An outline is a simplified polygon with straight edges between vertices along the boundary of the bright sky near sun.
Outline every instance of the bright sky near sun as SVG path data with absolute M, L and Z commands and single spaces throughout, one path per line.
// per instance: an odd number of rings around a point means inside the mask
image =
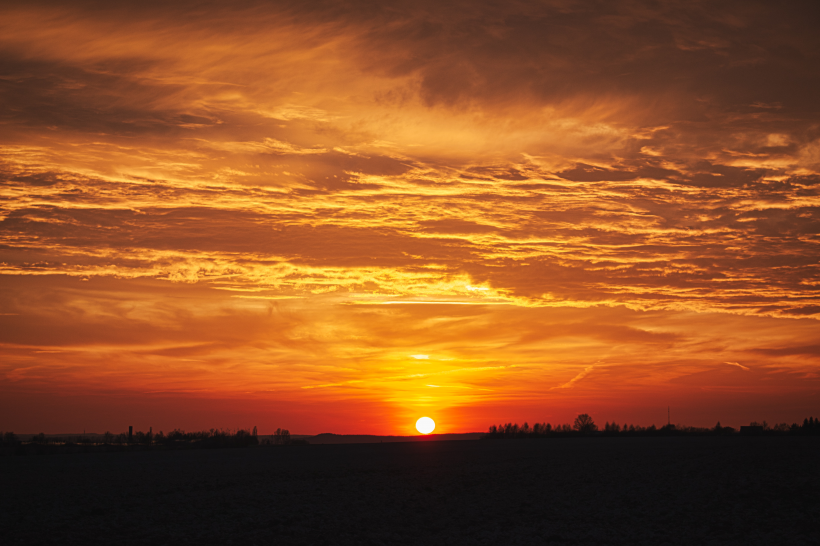
M 0 429 L 28 432 L 231 427 L 287 428 L 295 433 L 412 434 L 419 415 L 434 414 L 438 432 L 468 432 L 506 421 L 568 422 L 582 411 L 597 419 L 661 424 L 671 404 L 673 420 L 693 426 L 800 420 L 818 409 L 820 287 L 820 39 L 816 3 L 728 2 L 400 2 L 96 3 L 4 3 L 0 16 Z

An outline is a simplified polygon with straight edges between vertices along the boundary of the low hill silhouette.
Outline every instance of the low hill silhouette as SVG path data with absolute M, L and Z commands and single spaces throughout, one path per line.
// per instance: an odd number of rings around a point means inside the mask
M 323 433 L 313 436 L 302 436 L 309 444 L 352 444 L 375 443 L 412 442 L 475 440 L 482 438 L 486 433 L 457 433 L 402 436 L 355 435 L 347 435 L 331 433 Z

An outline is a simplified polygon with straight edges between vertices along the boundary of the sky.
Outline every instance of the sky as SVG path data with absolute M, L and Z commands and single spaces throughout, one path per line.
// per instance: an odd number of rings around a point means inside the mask
M 53 433 L 253 427 L 267 435 L 280 426 L 294 433 L 413 434 L 416 418 L 430 416 L 441 433 L 481 431 L 504 421 L 565 423 L 586 412 L 598 423 L 666 424 L 702 426 L 796 422 L 820 412 L 820 185 L 820 9 L 816 2 L 441 1 L 183 2 L 3 2 L 0 6 L 0 430 Z

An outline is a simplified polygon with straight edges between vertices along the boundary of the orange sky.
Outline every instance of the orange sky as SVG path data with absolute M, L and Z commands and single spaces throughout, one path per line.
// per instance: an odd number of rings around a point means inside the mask
M 675 422 L 699 426 L 794 421 L 820 412 L 820 101 L 820 43 L 816 3 L 696 2 L 649 4 L 626 2 L 352 2 L 182 3 L 27 3 L 0 7 L 0 430 L 59 432 L 259 426 L 259 432 L 411 434 L 421 414 L 435 418 L 438 432 L 473 432 L 503 421 L 565 423 L 584 411 L 599 421 L 665 424 L 668 404 Z

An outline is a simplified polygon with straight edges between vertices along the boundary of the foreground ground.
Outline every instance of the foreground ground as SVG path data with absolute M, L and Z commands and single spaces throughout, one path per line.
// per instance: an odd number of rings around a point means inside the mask
M 188 544 L 655 544 L 820 544 L 820 493 L 820 438 L 589 438 L 258 447 L 238 449 L 0 457 L 0 542 L 7 544 Z

